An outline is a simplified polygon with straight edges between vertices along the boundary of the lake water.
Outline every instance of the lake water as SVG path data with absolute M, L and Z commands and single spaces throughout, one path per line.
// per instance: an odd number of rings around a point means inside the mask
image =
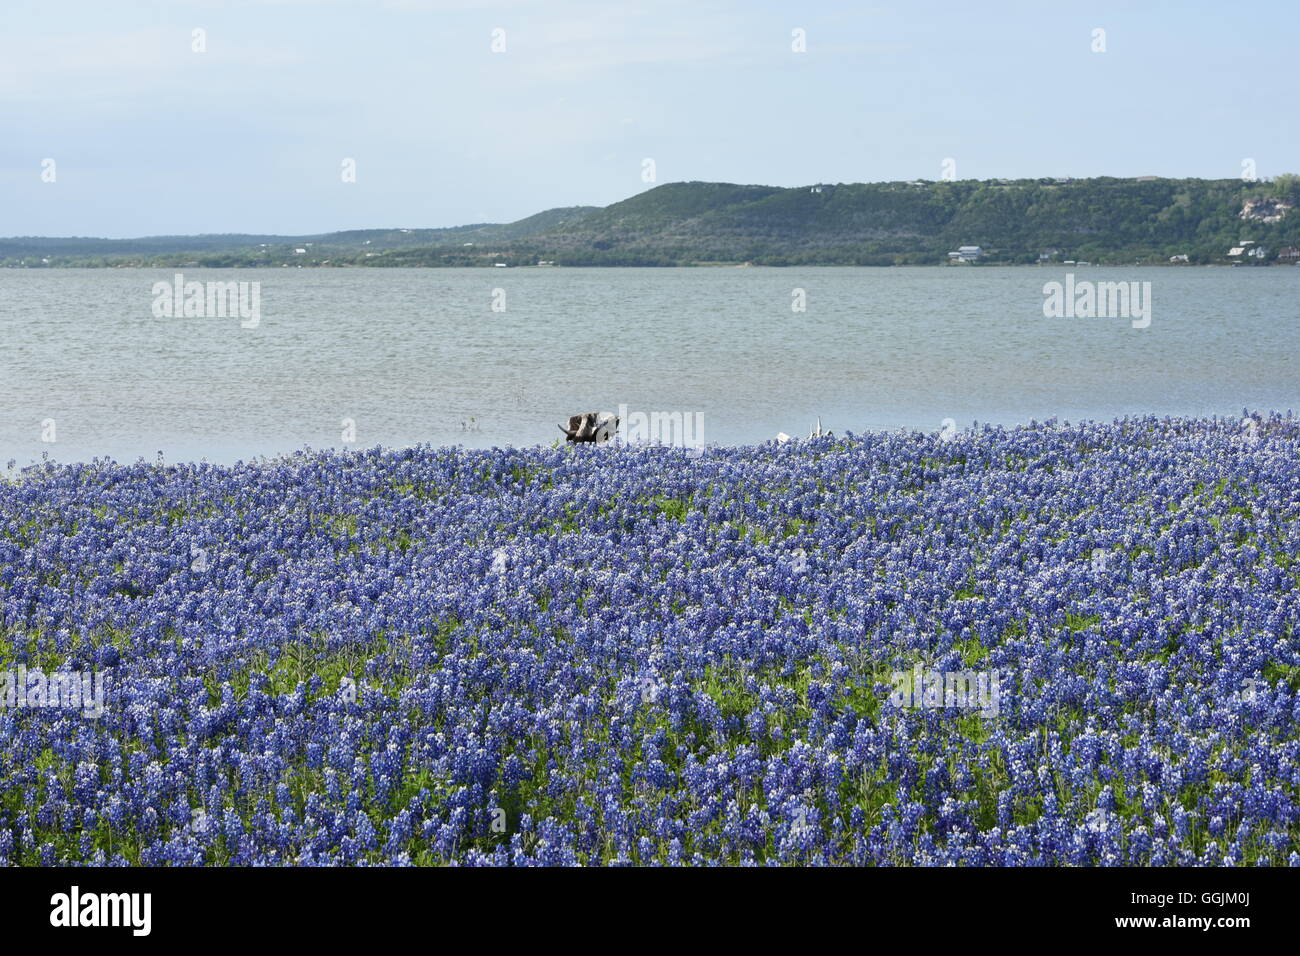
M 938 431 L 943 420 L 1015 423 L 1037 418 L 1108 419 L 1125 414 L 1240 415 L 1240 411 L 1300 408 L 1300 268 L 1052 268 L 357 269 L 177 270 L 0 270 L 0 461 L 96 457 L 232 460 L 303 447 L 342 446 L 343 418 L 354 421 L 357 447 L 423 442 L 472 446 L 550 444 L 567 415 L 591 409 L 703 413 L 705 441 L 728 444 L 766 440 L 780 431 L 805 436 L 817 416 L 834 431 L 911 427 Z M 243 328 L 238 318 L 155 318 L 153 286 L 180 271 L 188 281 L 260 281 L 261 320 L 256 328 Z M 1151 282 L 1150 327 L 1136 330 L 1127 318 L 1045 318 L 1043 283 L 1064 280 L 1068 270 L 1079 280 Z M 794 289 L 805 290 L 806 312 L 792 311 Z

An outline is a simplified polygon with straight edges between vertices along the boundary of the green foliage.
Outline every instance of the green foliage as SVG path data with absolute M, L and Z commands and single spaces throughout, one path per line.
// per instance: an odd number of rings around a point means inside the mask
M 981 263 L 1032 264 L 1051 249 L 1047 262 L 1167 263 L 1170 256 L 1186 254 L 1192 263 L 1225 262 L 1228 249 L 1249 238 L 1275 254 L 1286 245 L 1300 245 L 1300 210 L 1282 208 L 1279 222 L 1240 218 L 1247 201 L 1264 202 L 1273 213 L 1278 202 L 1300 207 L 1300 177 L 1285 173 L 1270 181 L 1094 178 L 847 184 L 791 188 L 696 182 L 664 184 L 610 206 L 554 208 L 511 224 L 478 224 L 445 229 L 353 231 L 306 237 L 234 235 L 123 240 L 83 239 L 0 239 L 0 265 L 99 266 L 111 265 L 225 267 L 276 266 L 526 266 L 545 260 L 564 266 L 684 266 L 705 264 L 818 265 L 899 265 L 947 263 L 949 251 L 963 244 L 978 244 L 986 251 Z

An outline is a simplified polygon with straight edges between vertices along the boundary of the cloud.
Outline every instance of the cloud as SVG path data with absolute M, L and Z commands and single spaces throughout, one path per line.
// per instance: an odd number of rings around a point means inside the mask
M 192 48 L 192 27 L 167 29 L 155 28 L 113 33 L 10 34 L 0 39 L 0 84 L 8 97 L 24 94 L 48 94 L 69 90 L 96 95 L 158 89 L 160 83 L 177 83 L 177 76 L 199 72 L 195 69 L 210 66 L 234 66 L 244 69 L 277 68 L 302 62 L 302 57 L 292 49 L 272 46 L 241 36 L 238 43 L 231 43 L 228 36 L 209 30 L 206 52 L 197 54 Z

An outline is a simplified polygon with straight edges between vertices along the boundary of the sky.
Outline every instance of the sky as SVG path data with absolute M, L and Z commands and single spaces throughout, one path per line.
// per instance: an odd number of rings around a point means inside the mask
M 946 167 L 959 179 L 1114 175 L 1238 177 L 1249 160 L 1260 178 L 1300 170 L 1293 49 L 1300 34 L 1300 5 L 1293 0 L 1158 2 L 760 2 L 574 0 L 4 0 L 0 30 L 0 236 L 134 236 L 206 233 L 311 234 L 352 228 L 427 227 L 516 220 L 557 205 L 607 205 L 662 183 L 695 180 L 790 186 L 942 177 Z

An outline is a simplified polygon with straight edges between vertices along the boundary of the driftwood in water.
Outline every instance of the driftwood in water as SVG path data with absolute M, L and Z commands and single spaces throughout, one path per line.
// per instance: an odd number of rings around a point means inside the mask
M 569 417 L 567 429 L 564 425 L 556 425 L 566 436 L 567 442 L 582 442 L 601 443 L 609 441 L 616 435 L 619 423 L 618 417 L 608 413 L 587 412 Z
M 815 425 L 809 435 L 809 439 L 813 439 L 823 437 L 833 437 L 833 432 L 822 428 L 820 417 L 818 417 Z M 778 444 L 783 444 L 792 440 L 792 437 L 783 432 L 779 432 L 775 437 Z

